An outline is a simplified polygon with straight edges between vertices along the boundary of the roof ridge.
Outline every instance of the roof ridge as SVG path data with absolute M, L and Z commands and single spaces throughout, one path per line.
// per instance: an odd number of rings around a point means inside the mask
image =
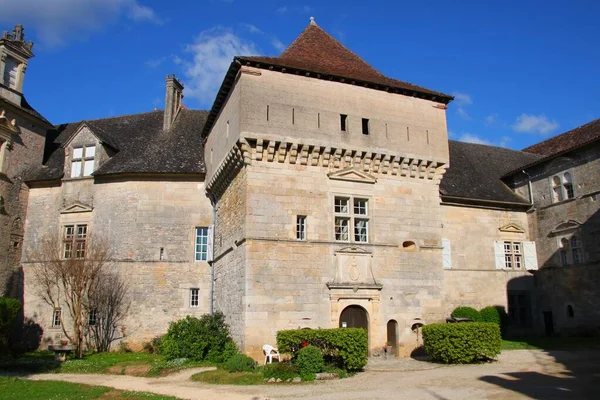
M 59 127 L 63 125 L 78 124 L 85 122 L 89 123 L 91 122 L 92 123 L 103 120 L 115 119 L 119 118 L 135 116 L 149 114 L 153 113 L 164 112 L 164 110 L 151 110 L 153 111 L 148 111 L 137 113 L 126 114 L 115 116 L 109 117 L 105 117 L 90 119 L 83 119 L 78 121 L 74 121 L 57 124 L 56 123 L 55 127 Z
M 452 142 L 464 144 L 489 147 L 497 149 L 501 149 L 519 153 L 523 153 L 529 155 L 537 155 L 533 153 L 529 153 L 522 150 L 511 149 L 511 148 L 499 146 L 491 144 L 477 143 L 461 141 L 460 140 L 448 139 L 449 142 Z
M 593 124 L 600 122 L 600 118 L 598 118 L 593 120 L 582 125 L 576 127 L 564 132 L 548 138 L 540 142 L 538 142 L 523 149 L 521 150 L 528 153 L 528 150 L 557 139 L 558 138 L 581 129 L 584 129 Z

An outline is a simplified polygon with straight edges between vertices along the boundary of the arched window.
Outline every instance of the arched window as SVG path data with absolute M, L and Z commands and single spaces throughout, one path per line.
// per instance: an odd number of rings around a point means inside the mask
M 565 199 L 569 199 L 574 198 L 574 192 L 571 174 L 567 171 L 563 176 L 564 197 Z
M 559 177 L 558 176 L 554 176 L 552 180 L 553 192 L 553 201 L 556 202 L 562 201 L 562 192 L 561 181 Z
M 565 238 L 562 238 L 560 242 L 560 253 L 561 265 L 563 266 L 567 266 L 568 264 L 568 256 L 569 244 L 569 240 Z
M 582 255 L 581 242 L 578 236 L 575 235 L 571 237 L 570 246 L 571 244 L 571 250 L 572 254 L 573 264 L 580 264 L 582 261 Z

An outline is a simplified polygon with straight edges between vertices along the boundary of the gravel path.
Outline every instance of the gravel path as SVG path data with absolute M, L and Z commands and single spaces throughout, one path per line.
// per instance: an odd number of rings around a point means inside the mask
M 189 377 L 208 368 L 191 369 L 162 378 L 140 378 L 110 375 L 49 374 L 31 376 L 31 379 L 60 380 L 113 387 L 123 390 L 145 391 L 176 396 L 183 399 L 258 400 L 308 399 L 323 400 L 404 399 L 416 400 L 421 399 L 443 400 L 448 399 L 515 399 L 530 398 L 583 399 L 600 398 L 600 348 L 585 350 L 563 351 L 517 350 L 504 352 L 497 362 L 476 365 L 448 366 L 413 360 L 371 360 L 365 371 L 351 378 L 307 384 L 275 384 L 263 386 L 218 386 L 189 381 Z

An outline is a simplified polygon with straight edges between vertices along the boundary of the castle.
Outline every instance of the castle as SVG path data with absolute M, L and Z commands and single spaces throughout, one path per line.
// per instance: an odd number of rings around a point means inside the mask
M 220 310 L 225 314 L 235 340 L 243 351 L 259 360 L 263 343 L 274 343 L 277 330 L 299 328 L 366 327 L 372 352 L 389 344 L 399 356 L 409 354 L 416 344 L 415 326 L 444 320 L 456 306 L 503 306 L 508 312 L 511 332 L 542 334 L 579 332 L 600 327 L 599 295 L 600 119 L 521 151 L 448 140 L 445 112 L 452 96 L 384 76 L 312 22 L 279 57 L 234 57 L 210 111 L 190 110 L 182 106 L 183 86 L 173 75 L 166 78 L 165 110 L 53 126 L 27 103 L 22 93 L 25 66 L 33 54 L 20 26 L 1 38 L 0 128 L 3 214 L 0 244 L 7 252 L 1 266 L 7 292 L 22 293 L 25 315 L 40 324 L 48 341 L 60 333 L 56 312 L 41 301 L 27 274 L 37 245 L 48 235 L 60 238 L 64 258 L 84 254 L 88 238 L 97 235 L 110 239 L 115 270 L 127 277 L 133 302 L 126 323 L 129 342 L 140 342 L 166 332 L 170 320 Z

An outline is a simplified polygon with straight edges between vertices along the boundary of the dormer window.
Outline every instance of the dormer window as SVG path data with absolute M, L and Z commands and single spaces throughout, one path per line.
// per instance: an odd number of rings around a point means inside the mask
M 73 149 L 73 154 L 71 162 L 71 178 L 91 176 L 94 169 L 95 145 L 85 145 L 87 146 L 75 147 Z
M 3 84 L 8 87 L 12 89 L 17 89 L 17 85 L 18 71 L 19 64 L 16 60 L 11 57 L 7 57 L 5 62 L 5 66 L 3 80 Z

